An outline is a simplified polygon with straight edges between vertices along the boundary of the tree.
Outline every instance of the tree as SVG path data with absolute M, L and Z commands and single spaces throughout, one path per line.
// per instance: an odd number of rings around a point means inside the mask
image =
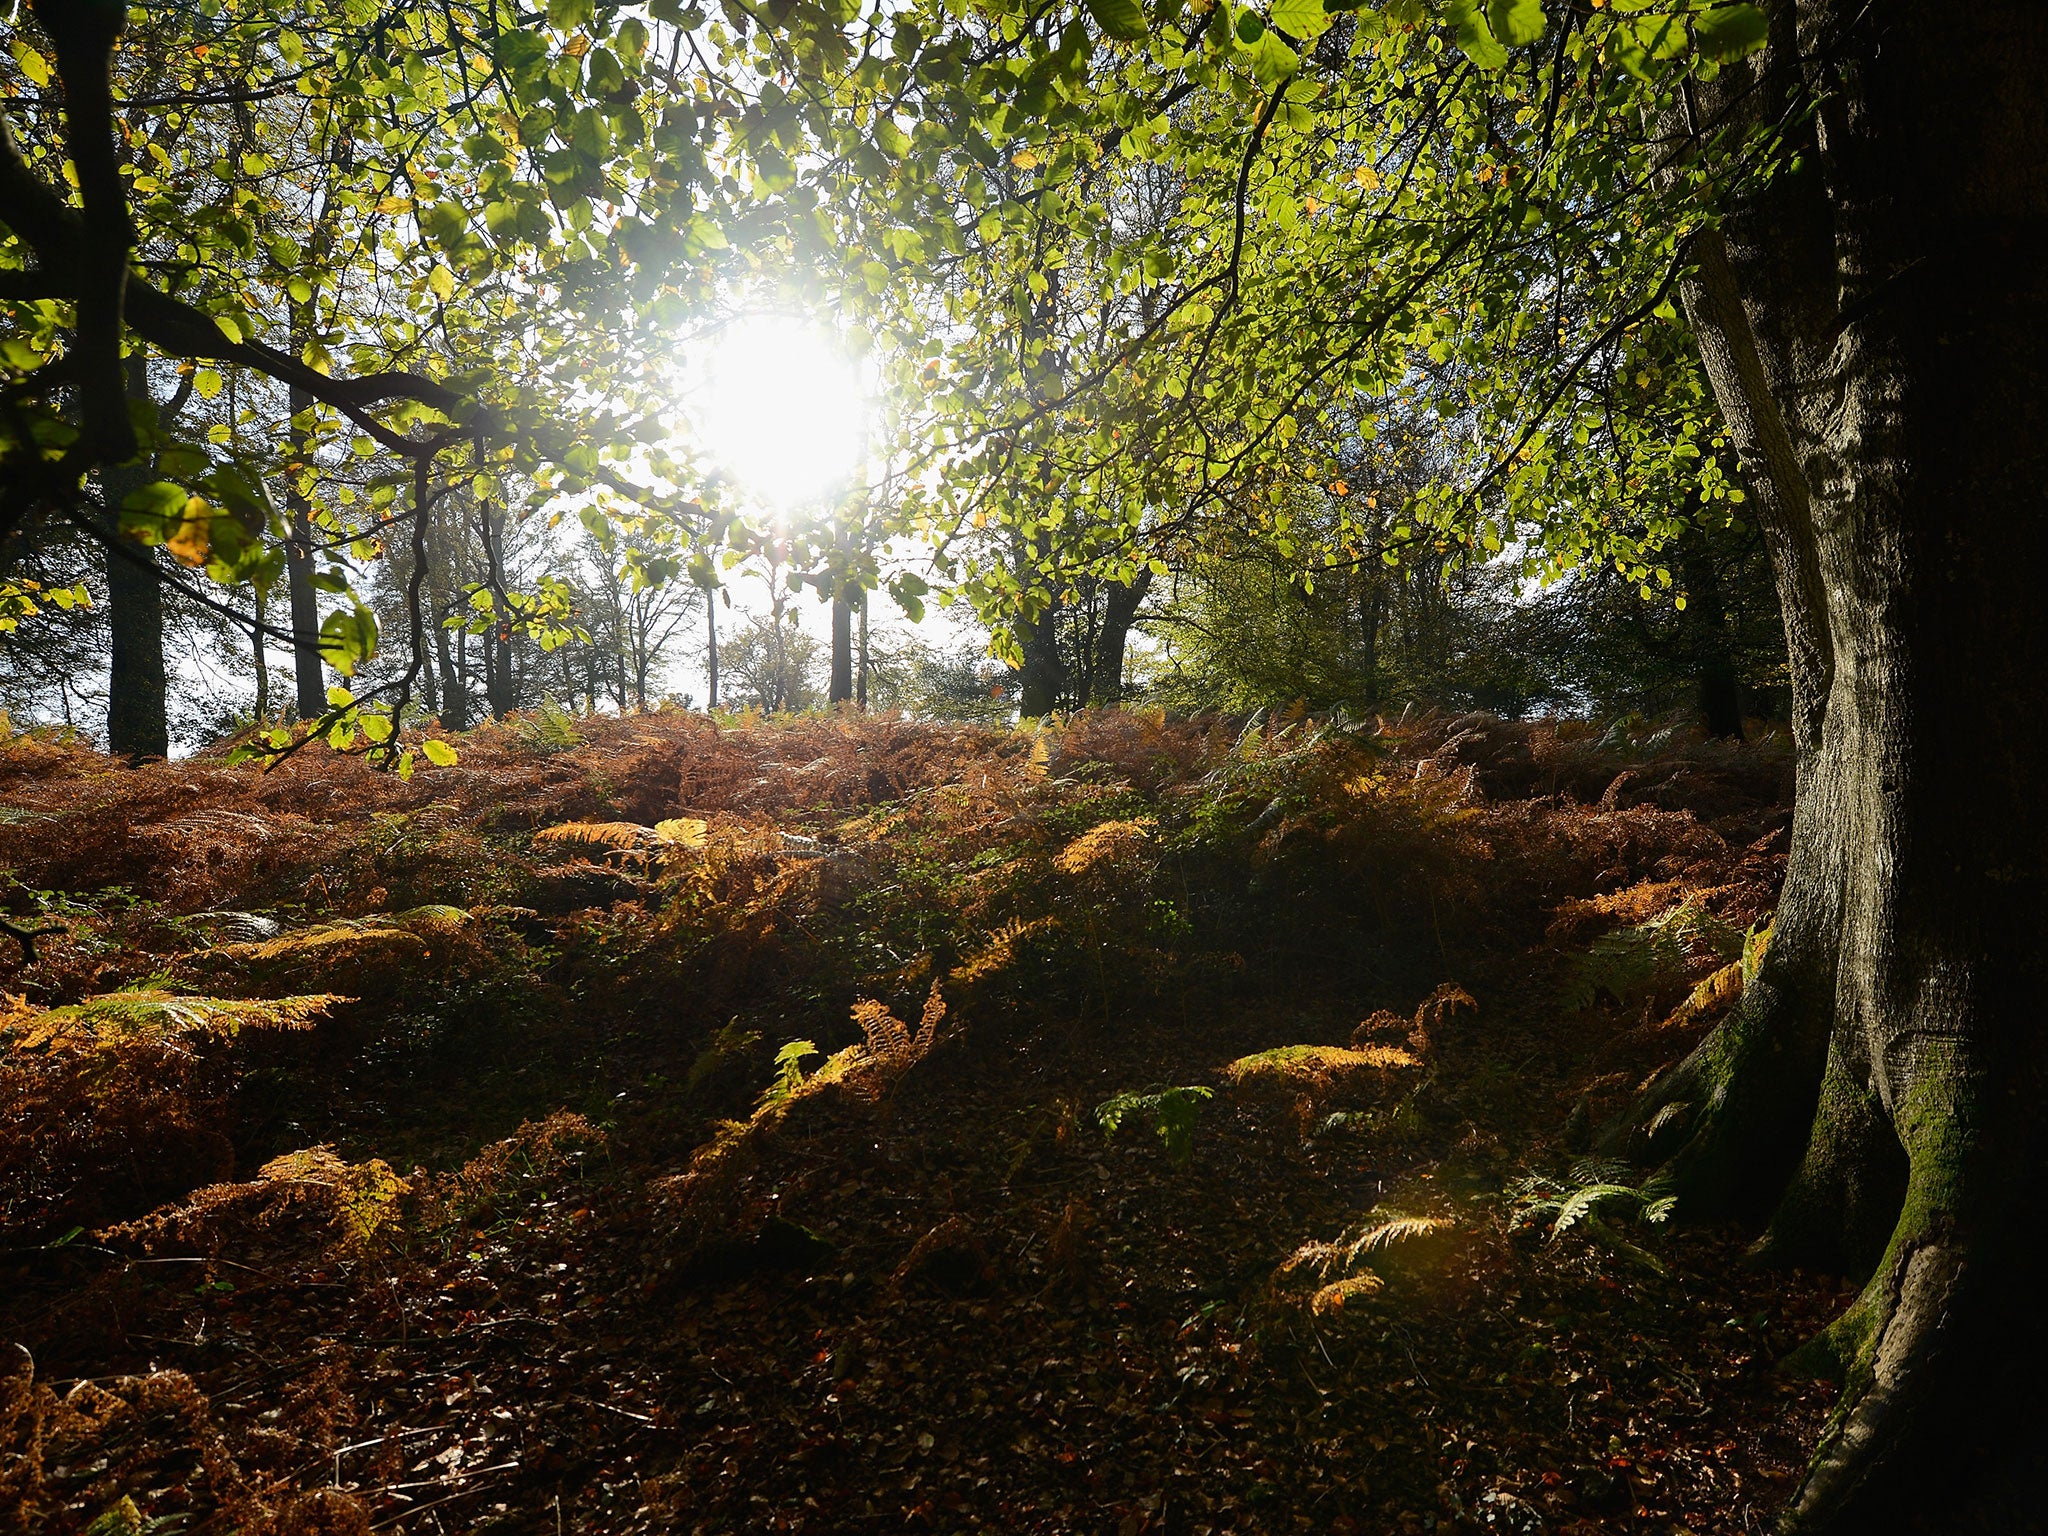
M 1948 1526 L 2019 1519 L 2022 1470 L 1986 1406 L 2030 1389 L 2042 1341 L 2033 1291 L 2044 1049 L 2032 1019 L 2041 991 L 2044 700 L 2038 662 L 2045 637 L 2031 575 L 2048 554 L 2041 335 L 2048 334 L 2048 276 L 2036 232 L 2048 201 L 2039 74 L 2048 64 L 2048 15 L 2024 3 L 1974 6 L 1964 18 L 1893 5 L 1773 7 L 1770 51 L 1698 92 L 1701 111 L 1734 116 L 1782 111 L 1800 81 L 1826 82 L 1819 111 L 1799 124 L 1799 166 L 1701 238 L 1685 296 L 1715 393 L 1743 454 L 1772 550 L 1790 643 L 1800 784 L 1791 863 L 1761 984 L 1739 1014 L 1650 1093 L 1645 1112 L 1676 1106 L 1691 1116 L 1680 1165 L 1701 1200 L 1740 1209 L 1780 1189 L 1769 1237 L 1776 1251 L 1868 1271 L 1862 1296 L 1807 1352 L 1845 1377 L 1844 1398 L 1792 1512 L 1797 1528 L 1887 1529 L 1926 1496 L 1932 1455 L 1966 1449 L 1974 1488 Z
M 661 55 L 646 18 L 571 0 L 538 15 L 497 0 L 427 0 L 404 7 L 340 0 L 130 10 L 116 0 L 29 4 L 2 68 L 16 102 L 0 135 L 0 300 L 8 325 L 0 435 L 0 535 L 47 518 L 168 550 L 181 569 L 164 577 L 254 626 L 246 592 L 288 573 L 295 627 L 262 631 L 301 654 L 302 705 L 312 706 L 320 661 L 348 680 L 375 654 L 379 632 L 353 581 L 396 538 L 428 545 L 454 479 L 504 519 L 506 483 L 522 483 L 531 504 L 575 497 L 624 527 L 655 518 L 682 536 L 704 533 L 710 514 L 684 491 L 692 476 L 665 448 L 660 336 L 712 287 L 731 208 L 700 152 L 698 111 L 722 112 L 726 81 L 709 101 Z M 393 761 L 414 759 L 396 728 L 420 702 L 436 640 L 413 590 L 403 612 L 409 661 L 362 692 L 326 690 L 310 730 L 338 747 L 362 741 Z M 129 408 L 126 358 L 174 368 L 210 400 L 227 384 L 238 410 L 226 443 Z M 512 645 L 559 635 L 560 605 L 493 590 L 496 626 L 479 629 L 497 707 L 507 707 Z M 105 507 L 95 490 L 147 462 L 150 477 Z M 240 435 L 264 416 L 293 427 Z M 344 471 L 353 463 L 372 469 L 360 489 Z
M 723 667 L 728 707 L 735 689 L 754 707 L 770 714 L 814 708 L 820 701 L 818 682 L 820 648 L 816 639 L 797 626 L 793 612 L 785 620 L 772 615 L 755 616 L 728 638 L 723 647 Z

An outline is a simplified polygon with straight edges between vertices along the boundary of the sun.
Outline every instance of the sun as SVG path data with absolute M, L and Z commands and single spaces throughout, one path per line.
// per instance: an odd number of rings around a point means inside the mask
M 753 314 L 736 319 L 719 333 L 708 354 L 689 415 L 707 455 L 758 501 L 777 511 L 793 511 L 842 485 L 857 472 L 865 444 L 866 404 L 858 375 L 846 357 L 820 329 L 795 317 Z

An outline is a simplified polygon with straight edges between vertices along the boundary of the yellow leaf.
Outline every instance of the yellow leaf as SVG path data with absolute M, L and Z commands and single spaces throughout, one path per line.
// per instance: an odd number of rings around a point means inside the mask
M 191 497 L 186 504 L 183 520 L 177 530 L 165 543 L 165 548 L 181 566 L 196 569 L 205 566 L 209 557 L 212 508 L 201 498 Z
M 40 53 L 24 39 L 17 37 L 12 46 L 12 53 L 23 72 L 33 84 L 39 87 L 48 86 L 52 78 L 48 63 Z
M 428 285 L 432 292 L 444 303 L 452 299 L 454 288 L 454 277 L 450 269 L 444 264 L 437 264 L 428 275 Z
M 422 750 L 430 762 L 438 767 L 454 766 L 458 760 L 458 754 L 455 748 L 440 739 L 429 738 L 422 743 Z

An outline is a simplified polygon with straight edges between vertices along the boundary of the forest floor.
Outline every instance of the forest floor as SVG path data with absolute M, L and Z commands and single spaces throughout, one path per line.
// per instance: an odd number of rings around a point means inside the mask
M 1784 742 L 1706 743 L 1681 731 L 1466 719 L 1185 723 L 1120 711 L 1018 733 L 839 717 L 760 723 L 668 711 L 619 719 L 524 718 L 468 734 L 457 766 L 400 779 L 321 749 L 264 772 L 215 757 L 130 769 L 50 736 L 14 735 L 0 751 L 0 908 L 65 927 L 0 958 L 0 1457 L 0 1532 L 1076 1532 L 1755 1531 L 1770 1527 L 1833 1393 L 1772 1366 L 1844 1303 L 1839 1280 L 1746 1266 L 1742 1232 L 1688 1225 L 1628 1164 L 1586 1158 L 1589 1135 L 1738 995 L 1782 878 L 1791 775 Z

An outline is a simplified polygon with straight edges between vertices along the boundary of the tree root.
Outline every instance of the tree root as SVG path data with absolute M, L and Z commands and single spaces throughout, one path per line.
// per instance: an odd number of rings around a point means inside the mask
M 1768 970 L 1754 982 L 1735 1010 L 1682 1061 L 1651 1084 L 1626 1114 L 1602 1133 L 1600 1150 L 1644 1163 L 1668 1163 L 1679 1192 L 1682 1211 L 1689 1217 L 1761 1217 L 1768 1212 L 1799 1157 L 1819 1096 L 1827 1036 L 1794 1003 L 1794 993 L 1769 981 Z

